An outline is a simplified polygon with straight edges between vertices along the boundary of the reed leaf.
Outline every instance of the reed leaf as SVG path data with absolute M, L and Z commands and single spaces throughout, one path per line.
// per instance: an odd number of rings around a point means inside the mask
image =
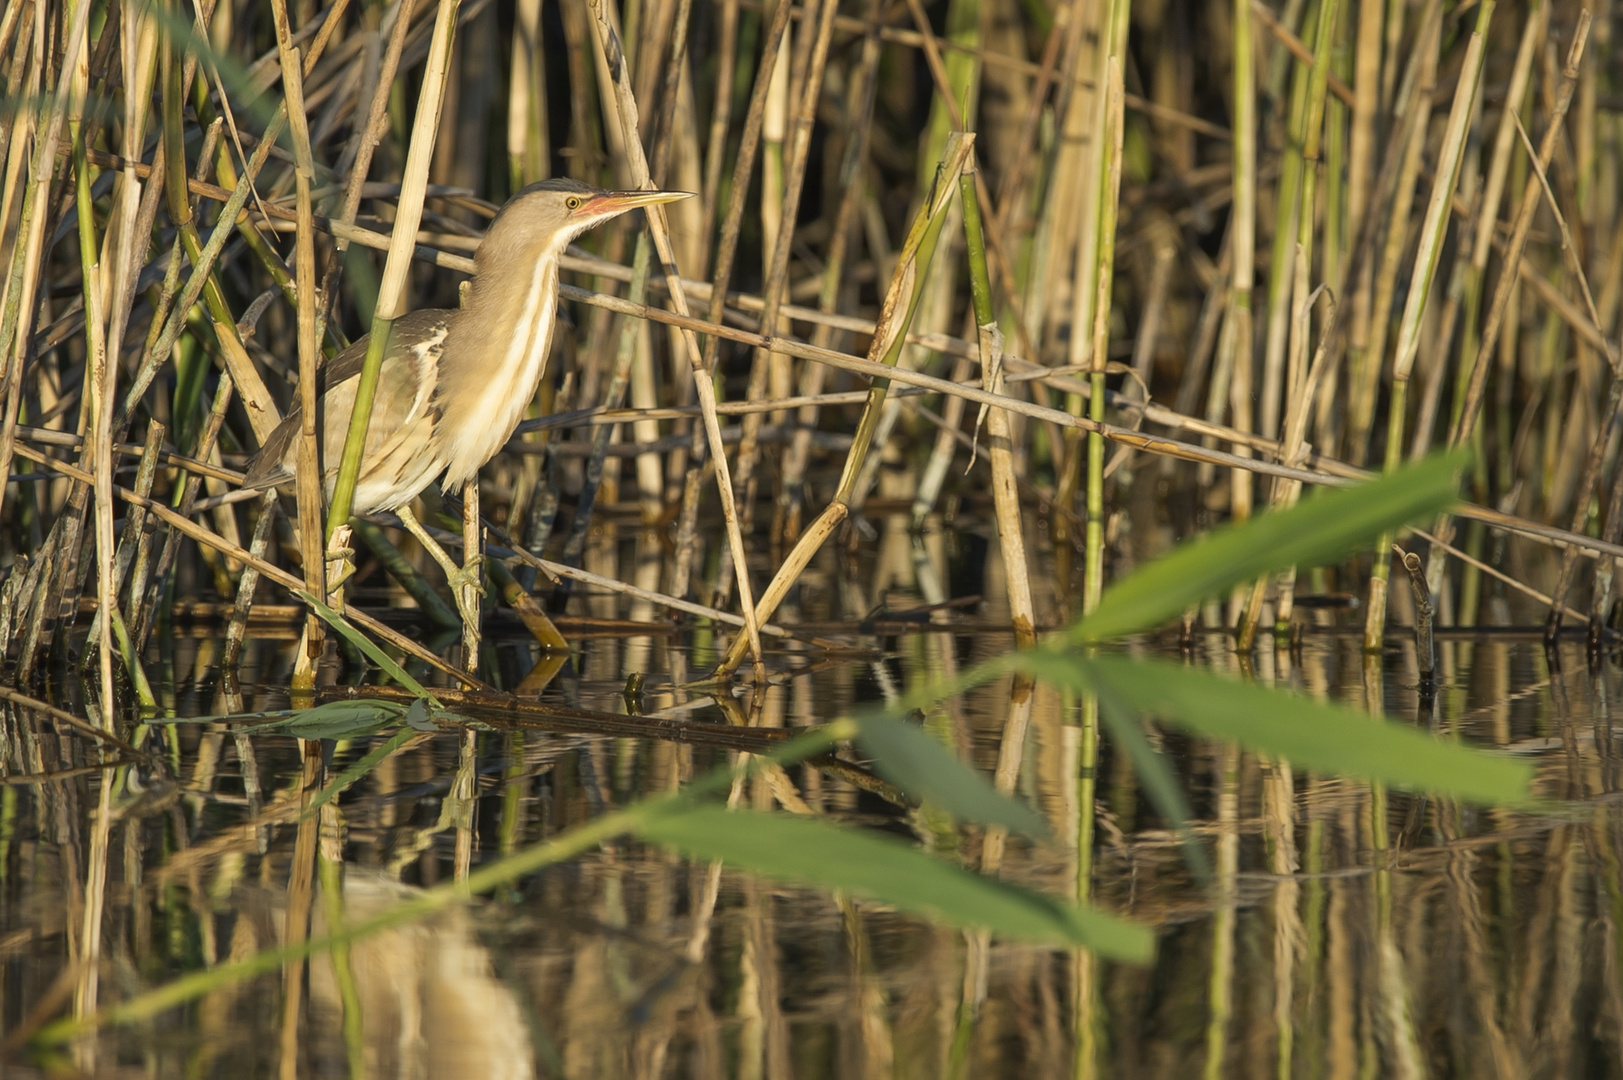
M 1153 937 L 1149 928 L 1088 908 L 1068 905 L 1018 886 L 973 874 L 901 842 L 807 818 L 728 810 L 712 806 L 696 806 L 649 818 L 635 828 L 643 839 L 676 849 L 694 858 L 717 859 L 775 878 L 849 891 L 958 927 L 986 927 L 1000 935 L 1026 941 L 1084 946 L 1110 958 L 1144 962 L 1153 954 Z

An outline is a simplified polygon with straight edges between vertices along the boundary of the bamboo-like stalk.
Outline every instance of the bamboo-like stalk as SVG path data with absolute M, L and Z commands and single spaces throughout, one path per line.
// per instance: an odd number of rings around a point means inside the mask
M 1355 297 L 1354 312 L 1364 320 L 1354 339 L 1363 350 L 1348 371 L 1348 418 L 1344 453 L 1360 464 L 1364 463 L 1375 415 L 1399 263 L 1406 248 L 1413 199 L 1431 111 L 1431 95 L 1427 88 L 1435 78 L 1442 16 L 1440 0 L 1429 0 L 1422 17 L 1420 30 L 1399 90 L 1395 108 L 1401 121 L 1394 126 L 1367 219 L 1360 226 L 1360 247 L 1354 256 L 1355 264 L 1372 252 L 1383 217 L 1375 210 L 1389 199 L 1392 207 L 1384 217 L 1388 225 L 1378 264 L 1363 271 L 1372 275 L 1367 282 L 1359 279 L 1354 286 L 1369 295 Z
M 64 71 L 72 74 L 72 100 L 67 118 L 73 152 L 80 263 L 87 332 L 86 404 L 91 418 L 82 460 L 90 464 L 94 484 L 97 593 L 97 610 L 110 615 L 114 610 L 112 474 L 112 398 L 117 367 L 108 363 L 102 274 L 90 190 L 89 166 L 85 156 L 84 108 L 89 87 L 88 40 L 78 46 L 79 61 L 65 66 Z M 100 722 L 111 731 L 115 706 L 113 695 L 113 643 L 108 619 L 104 621 L 99 638 Z M 75 1008 L 83 1015 L 96 1009 L 96 975 L 89 971 L 75 998 Z M 99 952 L 99 925 L 87 929 L 92 967 Z M 74 18 L 78 33 L 88 33 L 87 23 L 81 18 Z M 89 6 L 89 0 L 78 0 L 81 9 Z
M 1224 348 L 1231 380 L 1241 365 L 1247 373 L 1253 365 L 1252 295 L 1255 279 L 1257 127 L 1256 104 L 1256 76 L 1253 68 L 1251 10 L 1250 0 L 1234 0 L 1233 87 L 1233 187 L 1235 195 L 1229 233 L 1232 276 L 1226 312 Z M 1279 186 L 1277 209 L 1280 215 L 1289 214 L 1298 198 L 1289 181 L 1293 171 L 1300 173 L 1300 150 L 1288 148 Z M 1241 649 L 1249 647 L 1244 635 L 1253 623 L 1249 618 L 1241 624 Z M 1210 398 L 1214 405 L 1222 399 L 1215 384 Z M 1244 499 L 1234 503 L 1235 517 L 1241 516 Z M 1277 261 L 1271 269 L 1271 277 L 1281 272 Z M 1270 319 L 1274 316 L 1274 302 L 1270 297 Z M 1242 485 L 1249 491 L 1250 480 L 1248 475 Z M 1236 412 L 1236 427 L 1243 427 Z M 1248 374 L 1243 385 L 1250 385 Z M 1276 244 L 1275 259 L 1280 255 Z M 1263 435 L 1270 433 L 1265 425 Z
M 1286 352 L 1295 315 L 1292 299 L 1297 284 L 1293 251 L 1301 233 L 1298 220 L 1315 221 L 1315 208 L 1304 192 L 1305 173 L 1316 168 L 1317 162 L 1306 163 L 1304 144 L 1313 129 L 1308 118 L 1311 87 L 1322 60 L 1316 47 L 1308 66 L 1293 65 L 1286 139 L 1274 201 L 1275 217 L 1269 271 L 1263 374 L 1256 431 L 1272 438 L 1279 431 L 1280 399 L 1286 392 Z M 1254 203 L 1247 217 L 1254 222 L 1255 148 L 1253 144 L 1250 166 L 1242 178 L 1238 147 L 1242 126 L 1250 126 L 1255 141 L 1255 116 L 1242 119 L 1239 111 L 1241 46 L 1238 41 L 1242 25 L 1249 31 L 1250 4 L 1246 4 L 1244 22 L 1237 4 L 1235 77 L 1237 154 L 1235 164 L 1236 214 L 1243 199 Z M 1248 304 L 1244 341 L 1235 342 L 1237 362 L 1235 398 L 1249 397 L 1251 384 L 1247 372 L 1252 362 Z M 1308 25 L 1319 29 L 1314 35 L 1316 45 L 1324 40 L 1325 3 L 1319 1 L 1309 12 Z M 1250 62 L 1248 44 L 1243 58 L 1248 69 Z M 1248 302 L 1251 278 L 1247 278 L 1246 293 Z M 1248 97 L 1254 92 L 1249 85 L 1243 91 Z M 1246 239 L 1237 227 L 1236 240 Z
M 1442 249 L 1470 123 L 1477 101 L 1477 90 L 1485 57 L 1486 38 L 1496 4 L 1494 0 L 1486 0 L 1481 4 L 1443 136 L 1433 186 L 1420 232 L 1419 246 L 1394 354 L 1385 461 L 1386 471 L 1394 471 L 1402 462 L 1408 385 L 1419 347 L 1422 323 Z M 1365 650 L 1379 650 L 1384 640 L 1390 536 L 1380 537 L 1375 548 L 1363 639 Z
M 1120 183 L 1124 119 L 1122 97 L 1129 0 L 1112 0 L 1109 19 L 1109 48 L 1103 69 L 1105 90 L 1101 114 L 1105 122 L 1097 128 L 1103 137 L 1096 162 L 1101 180 L 1098 187 L 1099 209 L 1094 219 L 1096 225 L 1093 281 L 1097 293 L 1092 306 L 1089 418 L 1097 424 L 1104 423 L 1104 379 L 1108 350 L 1115 240 Z M 1083 612 L 1090 611 L 1098 602 L 1103 592 L 1104 526 L 1103 434 L 1097 429 L 1089 431 L 1087 439 L 1087 483 L 1084 567 Z

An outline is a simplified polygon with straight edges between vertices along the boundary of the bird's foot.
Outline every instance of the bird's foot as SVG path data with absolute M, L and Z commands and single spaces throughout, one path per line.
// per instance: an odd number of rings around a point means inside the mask
M 464 624 L 473 627 L 479 626 L 482 618 L 482 600 L 487 594 L 482 582 L 482 561 L 473 565 L 452 570 L 447 567 L 447 581 Z

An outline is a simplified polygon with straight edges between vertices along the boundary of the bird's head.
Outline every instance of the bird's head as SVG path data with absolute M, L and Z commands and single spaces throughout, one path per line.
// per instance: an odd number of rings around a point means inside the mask
M 561 253 L 565 246 L 583 232 L 636 208 L 692 197 L 691 193 L 676 191 L 605 191 L 572 179 L 556 178 L 530 184 L 506 203 L 493 220 L 476 255 L 481 271 L 488 265 Z

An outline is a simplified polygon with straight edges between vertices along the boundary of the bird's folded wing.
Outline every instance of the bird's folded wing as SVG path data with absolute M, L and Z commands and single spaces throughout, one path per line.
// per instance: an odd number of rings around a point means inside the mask
M 243 489 L 258 490 L 290 483 L 294 477 L 294 442 L 301 429 L 301 411 L 296 403 L 267 438 L 261 448 L 249 461 L 243 485 Z M 415 344 L 439 332 L 450 312 L 440 309 L 425 309 L 409 313 L 394 323 L 386 362 L 401 356 Z M 359 375 L 364 365 L 369 336 L 362 336 L 324 365 L 318 374 L 317 393 L 322 396 Z M 345 408 L 342 421 L 347 430 L 349 410 Z

